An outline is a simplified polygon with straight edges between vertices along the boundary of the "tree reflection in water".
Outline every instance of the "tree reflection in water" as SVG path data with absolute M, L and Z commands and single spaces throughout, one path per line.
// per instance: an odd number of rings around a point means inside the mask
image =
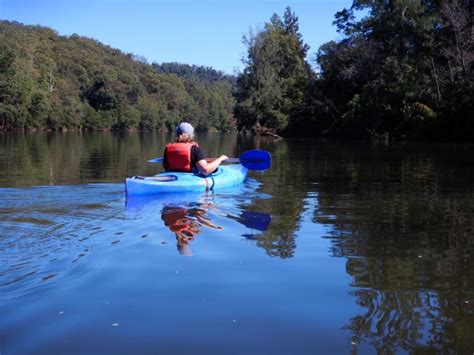
M 369 343 L 380 352 L 394 352 L 398 350 L 470 353 L 474 352 L 474 275 L 472 267 L 474 263 L 474 196 L 470 186 L 469 171 L 443 167 L 445 160 L 439 162 L 427 156 L 413 154 L 394 161 L 362 163 L 361 156 L 341 159 L 339 164 L 331 163 L 318 177 L 318 208 L 314 211 L 313 222 L 330 226 L 331 230 L 327 236 L 331 242 L 333 255 L 347 258 L 346 269 L 352 280 L 351 285 L 357 303 L 365 311 L 349 320 L 347 327 L 351 332 L 353 344 Z M 340 178 L 328 180 L 330 176 Z
M 363 349 L 363 344 L 370 344 L 380 352 L 423 351 L 474 353 L 474 270 L 474 165 L 472 147 L 441 145 L 396 145 L 390 146 L 340 142 L 298 142 L 282 141 L 275 147 L 262 148 L 272 150 L 273 162 L 272 169 L 262 179 L 262 191 L 273 196 L 272 200 L 256 200 L 251 207 L 271 213 L 273 220 L 268 232 L 258 239 L 257 246 L 264 248 L 268 255 L 289 259 L 295 255 L 297 237 L 305 215 L 310 214 L 313 223 L 328 227 L 326 237 L 330 242 L 332 256 L 346 258 L 346 270 L 351 279 L 352 293 L 362 313 L 349 318 L 346 328 L 351 330 L 353 347 Z M 303 202 L 308 199 L 314 199 L 313 207 L 308 209 Z
M 474 155 L 469 145 L 395 143 L 386 145 L 357 142 L 298 140 L 287 139 L 276 142 L 271 139 L 241 135 L 208 134 L 198 137 L 210 157 L 223 151 L 237 156 L 245 150 L 258 148 L 271 151 L 273 167 L 256 178 L 260 182 L 258 194 L 252 189 L 238 191 L 229 198 L 220 198 L 213 202 L 222 209 L 224 203 L 235 209 L 218 214 L 248 226 L 252 223 L 238 215 L 244 211 L 260 211 L 272 216 L 267 230 L 253 229 L 250 237 L 256 239 L 255 244 L 270 256 L 285 259 L 294 257 L 303 220 L 327 227 L 331 249 L 328 256 L 344 258 L 352 292 L 361 310 L 346 322 L 355 344 L 370 343 L 380 352 L 395 352 L 399 350 L 474 353 L 474 219 Z M 2 186 L 24 186 L 58 184 L 82 184 L 92 182 L 122 182 L 125 176 L 155 174 L 159 168 L 146 163 L 146 159 L 159 155 L 172 136 L 160 133 L 144 134 L 105 132 L 89 133 L 70 132 L 57 134 L 49 133 L 0 135 L 0 145 L 5 158 L 0 160 L 0 181 Z M 164 201 L 151 201 L 149 209 L 144 201 L 127 200 L 127 214 L 156 226 L 156 212 L 162 212 Z M 185 209 L 184 217 L 191 218 L 201 233 L 206 227 L 206 222 L 219 225 L 209 209 L 198 204 L 191 206 L 188 202 L 167 203 L 173 207 Z M 304 204 L 307 199 L 315 200 L 311 208 Z

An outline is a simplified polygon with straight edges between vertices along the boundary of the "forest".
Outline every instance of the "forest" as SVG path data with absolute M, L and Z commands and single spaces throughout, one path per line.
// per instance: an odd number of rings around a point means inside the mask
M 181 120 L 188 120 L 200 130 L 239 131 L 296 136 L 396 139 L 472 140 L 474 136 L 474 64 L 472 8 L 468 0 L 354 0 L 352 6 L 335 13 L 334 24 L 342 37 L 338 40 L 325 43 L 312 54 L 299 29 L 298 17 L 288 6 L 281 17 L 275 12 L 261 29 L 251 31 L 242 37 L 247 49 L 242 72 L 234 76 L 206 67 L 176 63 L 148 63 L 145 58 L 121 52 L 92 39 L 77 35 L 61 36 L 52 29 L 38 26 L 27 26 L 14 22 L 0 21 L 0 130 L 33 129 L 63 130 L 68 129 L 109 129 L 170 130 Z

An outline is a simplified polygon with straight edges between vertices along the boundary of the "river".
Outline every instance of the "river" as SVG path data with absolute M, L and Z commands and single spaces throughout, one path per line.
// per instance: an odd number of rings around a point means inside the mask
M 229 354 L 408 353 L 418 352 L 474 353 L 474 146 L 461 144 L 350 142 L 237 136 L 233 134 L 199 134 L 197 140 L 209 157 L 224 154 L 237 157 L 245 151 L 258 148 L 271 152 L 273 166 L 265 172 L 251 172 L 245 184 L 231 189 L 188 196 L 170 195 L 144 199 L 126 199 L 123 182 L 126 176 L 156 174 L 162 167 L 145 161 L 160 156 L 171 136 L 163 133 L 66 132 L 60 133 L 33 132 L 29 133 L 0 133 L 0 354 L 156 354 Z

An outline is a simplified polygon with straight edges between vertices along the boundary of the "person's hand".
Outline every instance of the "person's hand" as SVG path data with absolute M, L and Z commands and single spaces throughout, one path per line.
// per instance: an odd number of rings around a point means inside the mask
M 224 155 L 221 155 L 220 158 L 221 162 L 222 162 L 228 159 L 228 156 Z

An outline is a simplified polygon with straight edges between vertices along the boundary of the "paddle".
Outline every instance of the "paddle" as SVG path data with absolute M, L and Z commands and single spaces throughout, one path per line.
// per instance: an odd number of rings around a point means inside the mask
M 163 161 L 163 157 L 157 157 L 159 158 L 154 158 L 147 161 L 149 163 L 158 163 Z
M 271 165 L 271 156 L 269 152 L 262 150 L 250 150 L 245 152 L 238 158 L 230 158 L 223 162 L 226 163 L 240 163 L 246 168 L 250 170 L 264 170 L 268 169 Z M 163 161 L 162 157 L 161 157 L 148 160 L 149 163 L 158 163 Z M 206 161 L 211 161 L 215 160 L 215 158 L 207 158 Z
M 268 151 L 260 150 L 250 150 L 243 153 L 239 158 L 240 163 L 246 168 L 250 170 L 265 170 L 271 167 L 271 156 Z

